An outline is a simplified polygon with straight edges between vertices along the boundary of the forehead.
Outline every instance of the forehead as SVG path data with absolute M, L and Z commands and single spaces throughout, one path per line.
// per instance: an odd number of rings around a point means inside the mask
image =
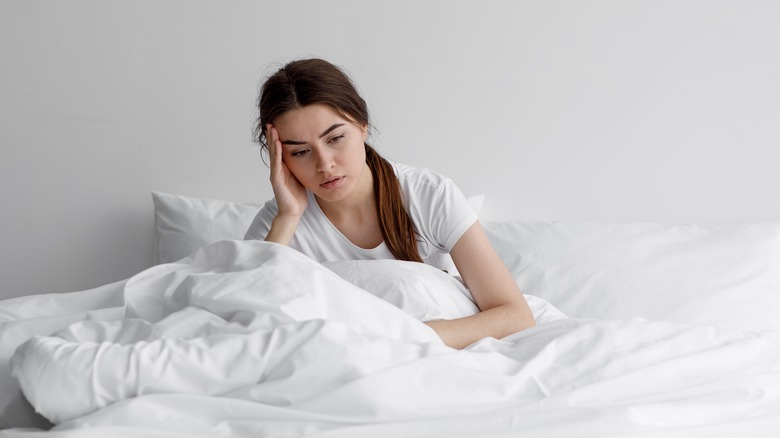
M 330 106 L 319 104 L 313 104 L 286 111 L 275 120 L 274 124 L 280 132 L 280 134 L 287 134 L 287 136 L 300 135 L 318 135 L 335 123 L 352 123 Z

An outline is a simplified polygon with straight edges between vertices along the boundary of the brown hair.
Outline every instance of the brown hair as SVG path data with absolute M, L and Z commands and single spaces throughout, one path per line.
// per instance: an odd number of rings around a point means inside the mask
M 333 64 L 321 59 L 307 59 L 290 62 L 268 78 L 263 85 L 258 100 L 259 116 L 256 128 L 256 139 L 264 152 L 268 151 L 265 128 L 267 123 L 271 123 L 279 116 L 289 110 L 313 104 L 325 104 L 362 126 L 370 126 L 367 105 L 345 73 Z M 403 198 L 400 185 L 392 165 L 366 143 L 366 161 L 372 173 L 377 212 L 381 232 L 390 252 L 399 260 L 423 262 L 418 252 L 414 225 L 403 203 Z

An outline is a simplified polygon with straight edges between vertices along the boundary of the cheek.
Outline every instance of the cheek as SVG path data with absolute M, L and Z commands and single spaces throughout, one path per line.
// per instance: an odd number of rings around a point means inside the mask
M 366 155 L 364 143 L 360 142 L 361 143 L 355 143 L 352 147 L 350 153 L 350 159 L 355 163 L 362 163 L 366 161 Z
M 358 156 L 358 160 L 361 166 L 366 164 L 366 159 L 367 159 L 365 150 L 363 146 L 364 145 L 361 145 L 360 152 L 357 154 L 356 155 Z
M 301 161 L 294 158 L 289 158 L 283 160 L 286 166 L 296 179 L 303 183 L 306 178 L 307 172 L 305 171 L 305 167 Z

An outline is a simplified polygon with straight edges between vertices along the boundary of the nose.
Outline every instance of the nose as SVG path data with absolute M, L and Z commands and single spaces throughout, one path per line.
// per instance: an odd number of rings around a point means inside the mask
M 316 155 L 316 160 L 317 170 L 321 172 L 325 172 L 332 168 L 335 164 L 333 154 L 326 146 L 322 148 L 317 148 Z

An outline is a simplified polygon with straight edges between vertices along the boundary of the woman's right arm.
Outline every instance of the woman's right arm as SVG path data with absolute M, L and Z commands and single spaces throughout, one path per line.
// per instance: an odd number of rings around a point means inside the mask
M 267 124 L 266 129 L 270 159 L 270 179 L 273 191 L 278 207 L 278 211 L 265 240 L 286 245 L 291 241 L 301 217 L 307 206 L 307 196 L 305 188 L 292 173 L 283 161 L 283 148 L 276 129 L 272 124 Z

